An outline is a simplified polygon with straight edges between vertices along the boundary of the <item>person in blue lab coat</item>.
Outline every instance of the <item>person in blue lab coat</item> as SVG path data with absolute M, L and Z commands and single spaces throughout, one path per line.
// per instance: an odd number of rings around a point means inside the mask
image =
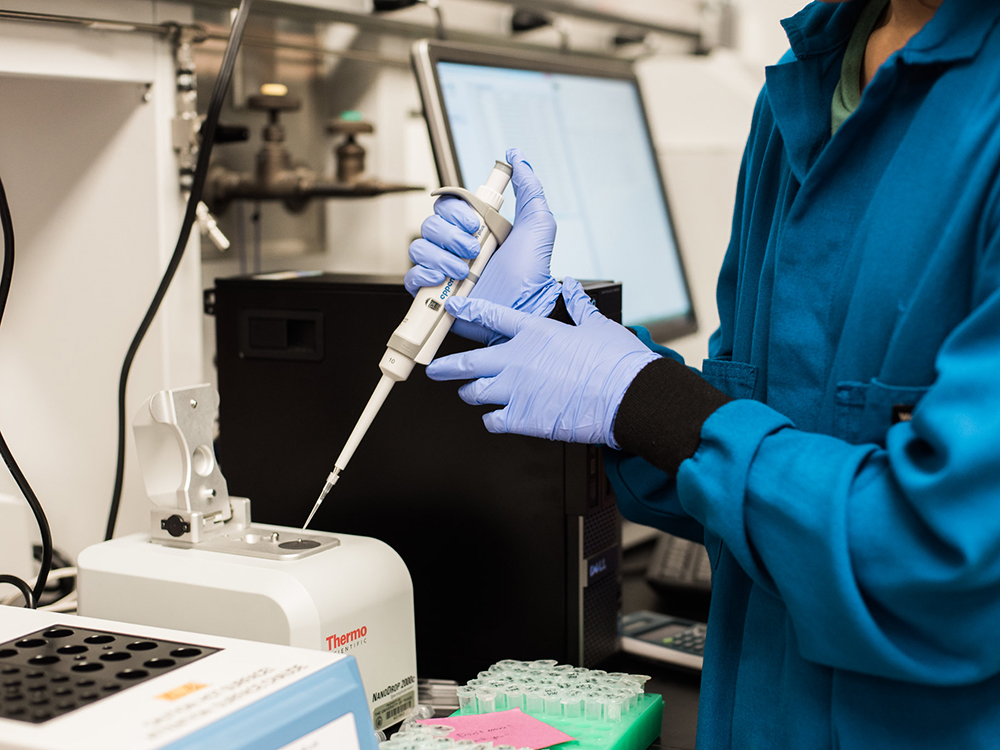
M 839 4 L 813 3 L 785 23 L 792 50 L 766 73 L 740 175 L 732 237 L 718 282 L 719 325 L 700 373 L 683 365 L 677 355 L 602 318 L 569 279 L 560 287 L 546 272 L 554 227 L 538 182 L 519 153 L 511 152 L 518 206 L 516 229 L 476 288 L 479 299 L 448 300 L 463 333 L 493 345 L 435 361 L 427 370 L 432 378 L 471 380 L 459 390 L 466 402 L 503 406 L 483 418 L 489 430 L 606 444 L 609 471 L 625 516 L 705 543 L 713 566 L 713 594 L 699 712 L 698 748 L 865 748 L 1000 748 L 1000 0 L 852 0 Z M 441 282 L 441 271 L 462 275 L 455 258 L 470 253 L 468 216 L 456 201 L 442 201 L 411 250 L 410 287 Z

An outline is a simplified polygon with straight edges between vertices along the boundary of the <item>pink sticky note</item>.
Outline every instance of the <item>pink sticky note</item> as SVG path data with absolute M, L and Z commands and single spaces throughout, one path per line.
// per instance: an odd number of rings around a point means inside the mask
M 423 724 L 452 726 L 455 730 L 447 736 L 455 740 L 468 739 L 477 742 L 489 742 L 511 745 L 517 748 L 530 748 L 537 750 L 557 744 L 575 740 L 571 736 L 545 723 L 525 714 L 519 708 L 500 712 L 424 720 L 417 722 Z

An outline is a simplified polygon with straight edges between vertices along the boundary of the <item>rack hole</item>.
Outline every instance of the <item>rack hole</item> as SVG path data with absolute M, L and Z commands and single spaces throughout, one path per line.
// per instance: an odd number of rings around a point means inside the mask
M 73 666 L 71 670 L 78 672 L 94 672 L 103 669 L 103 665 L 95 662 L 84 662 Z
M 132 681 L 142 679 L 149 676 L 149 672 L 141 669 L 127 669 L 117 673 L 116 677 L 120 679 Z
M 67 628 L 54 628 L 44 632 L 43 636 L 47 638 L 63 638 L 68 637 L 74 634 L 74 631 Z
M 104 661 L 115 662 L 127 660 L 131 658 L 131 654 L 124 652 L 113 652 L 100 655 L 100 659 Z

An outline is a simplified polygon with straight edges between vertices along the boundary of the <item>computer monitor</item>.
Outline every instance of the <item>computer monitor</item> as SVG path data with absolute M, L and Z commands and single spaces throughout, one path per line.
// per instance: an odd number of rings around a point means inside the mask
M 441 183 L 474 189 L 485 179 L 495 159 L 503 159 L 507 147 L 519 147 L 538 175 L 558 226 L 551 267 L 555 276 L 622 281 L 624 324 L 647 326 L 656 341 L 665 341 L 696 331 L 697 324 L 664 185 L 636 77 L 629 62 L 608 59 L 593 60 L 554 54 L 530 54 L 423 40 L 414 45 L 413 58 Z M 515 202 L 509 187 L 502 213 L 513 221 Z

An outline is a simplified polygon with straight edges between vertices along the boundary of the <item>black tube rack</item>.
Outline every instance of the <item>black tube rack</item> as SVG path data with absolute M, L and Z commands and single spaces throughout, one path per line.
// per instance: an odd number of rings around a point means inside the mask
M 0 718 L 39 724 L 96 702 L 153 678 L 177 669 L 218 651 L 214 648 L 147 637 L 66 625 L 54 625 L 0 644 Z

